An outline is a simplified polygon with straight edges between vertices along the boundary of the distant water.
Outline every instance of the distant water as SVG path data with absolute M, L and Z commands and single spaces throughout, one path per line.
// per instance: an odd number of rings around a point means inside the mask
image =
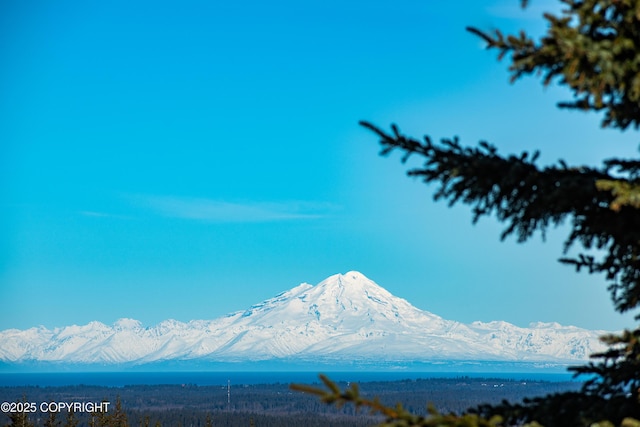
M 0 373 L 0 386 L 42 386 L 90 385 L 112 387 L 122 387 L 128 385 L 191 384 L 203 386 L 212 385 L 226 385 L 228 381 L 232 384 L 245 384 L 310 383 L 319 382 L 317 372 L 105 372 L 67 373 Z M 393 381 L 406 379 L 471 377 L 472 378 L 497 378 L 509 380 L 551 381 L 555 382 L 566 381 L 572 381 L 572 373 L 499 373 L 493 372 L 487 373 L 475 372 L 471 373 L 443 372 L 326 372 L 328 376 L 335 381 L 365 382 L 378 381 Z

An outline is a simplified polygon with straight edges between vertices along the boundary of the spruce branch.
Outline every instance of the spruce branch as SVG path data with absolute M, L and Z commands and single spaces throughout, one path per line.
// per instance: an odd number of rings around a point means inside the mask
M 562 257 L 559 261 L 575 266 L 578 271 L 585 267 L 589 273 L 603 273 L 609 282 L 609 290 L 617 310 L 623 312 L 636 308 L 640 303 L 640 206 L 637 193 L 640 189 L 637 177 L 640 170 L 640 162 L 633 160 L 606 160 L 601 168 L 584 166 L 572 167 L 562 160 L 555 165 L 540 167 L 536 164 L 540 153 L 501 156 L 493 145 L 483 141 L 476 147 L 463 147 L 458 138 L 443 139 L 438 144 L 426 135 L 422 141 L 403 135 L 395 124 L 389 133 L 368 122 L 361 122 L 362 126 L 379 136 L 382 155 L 389 155 L 395 151 L 401 151 L 403 163 L 411 156 L 420 156 L 424 166 L 409 168 L 407 175 L 422 179 L 426 184 L 438 183 L 434 193 L 434 200 L 447 199 L 450 206 L 459 203 L 471 205 L 474 223 L 484 216 L 493 215 L 506 226 L 501 235 L 501 240 L 515 234 L 518 242 L 524 242 L 539 231 L 544 239 L 548 228 L 569 222 L 569 234 L 563 248 L 565 255 L 575 243 L 587 250 L 597 250 L 598 257 L 591 254 L 578 254 L 576 258 Z
M 489 419 L 485 419 L 475 414 L 468 414 L 460 415 L 439 413 L 432 405 L 427 406 L 428 416 L 425 417 L 411 414 L 399 403 L 393 408 L 382 404 L 378 398 L 366 399 L 361 396 L 357 384 L 352 383 L 350 387 L 344 391 L 340 390 L 339 386 L 325 375 L 320 373 L 319 377 L 324 384 L 324 388 L 300 384 L 293 384 L 289 387 L 293 390 L 318 396 L 322 401 L 328 404 L 334 404 L 339 408 L 348 403 L 353 404 L 357 409 L 368 408 L 371 414 L 380 414 L 386 417 L 385 421 L 377 427 L 502 427 L 502 418 L 496 414 Z M 540 427 L 536 423 L 525 425 L 531 427 Z
M 640 4 L 636 0 L 614 1 L 588 0 L 584 1 L 562 0 L 566 7 L 559 16 L 548 13 L 543 14 L 548 23 L 548 33 L 536 42 L 522 32 L 516 35 L 504 35 L 498 29 L 489 34 L 473 27 L 467 27 L 468 31 L 482 39 L 486 44 L 487 49 L 497 49 L 499 61 L 510 53 L 511 61 L 509 68 L 512 82 L 531 74 L 542 76 L 542 82 L 546 86 L 556 79 L 560 84 L 568 86 L 573 93 L 573 100 L 558 102 L 560 108 L 583 110 L 604 111 L 602 126 L 618 128 L 623 130 L 631 126 L 637 129 L 640 125 L 640 63 L 637 52 L 640 41 Z

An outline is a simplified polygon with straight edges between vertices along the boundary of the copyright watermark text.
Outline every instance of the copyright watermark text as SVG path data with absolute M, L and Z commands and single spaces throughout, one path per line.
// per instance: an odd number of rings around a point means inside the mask
M 35 402 L 30 402 L 21 401 L 17 402 L 4 402 L 0 403 L 0 412 L 5 413 L 19 413 L 23 412 L 30 413 L 40 412 L 44 413 L 55 412 L 72 412 L 81 413 L 108 412 L 110 402 L 106 401 L 98 402 L 82 402 L 78 401 L 66 402 L 43 402 L 39 403 Z

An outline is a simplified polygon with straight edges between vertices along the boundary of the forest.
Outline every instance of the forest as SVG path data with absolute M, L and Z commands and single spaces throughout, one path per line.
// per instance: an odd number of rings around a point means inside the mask
M 201 386 L 190 384 L 174 385 L 135 385 L 120 387 L 109 387 L 82 385 L 58 387 L 0 387 L 0 402 L 34 402 L 38 408 L 42 402 L 110 402 L 107 413 L 85 413 L 69 414 L 65 411 L 58 413 L 17 413 L 0 415 L 0 426 L 66 427 L 101 426 L 125 427 L 194 426 L 254 426 L 258 427 L 305 426 L 364 427 L 379 423 L 384 419 L 365 410 L 357 411 L 352 405 L 339 408 L 327 405 L 313 396 L 291 390 L 289 384 L 274 384 Z M 359 385 L 363 396 L 378 396 L 382 402 L 392 405 L 400 401 L 409 410 L 417 414 L 426 414 L 428 401 L 442 413 L 458 413 L 483 404 L 497 404 L 506 399 L 512 402 L 546 394 L 578 390 L 582 384 L 578 382 L 558 382 L 461 377 L 451 378 L 408 379 L 397 381 L 366 382 Z M 343 381 L 339 386 L 348 387 L 352 385 Z

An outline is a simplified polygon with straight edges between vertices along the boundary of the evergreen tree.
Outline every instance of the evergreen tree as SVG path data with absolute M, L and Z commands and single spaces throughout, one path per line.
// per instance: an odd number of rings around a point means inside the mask
M 97 411 L 91 412 L 90 416 L 89 425 L 91 427 L 106 427 L 110 426 L 111 417 L 108 415 L 106 411 L 99 410 Z
M 57 412 L 53 411 L 49 411 L 51 412 L 48 412 L 47 418 L 44 423 L 44 427 L 59 427 L 61 423 L 60 422 L 57 418 Z
M 10 422 L 5 427 L 34 427 L 34 425 L 31 421 L 29 416 L 29 412 L 25 411 L 17 411 L 19 412 L 14 412 L 7 414 L 9 418 Z M 17 402 L 25 405 L 28 403 L 25 395 L 21 401 Z
M 140 420 L 139 425 L 141 427 L 149 427 L 150 425 L 150 418 L 147 414 L 147 416 L 144 416 L 144 418 Z
M 435 142 L 427 136 L 420 140 L 403 135 L 395 124 L 388 132 L 368 122 L 360 123 L 379 136 L 384 156 L 400 150 L 403 162 L 412 156 L 423 157 L 424 165 L 407 171 L 409 175 L 437 185 L 434 198 L 447 200 L 450 205 L 461 203 L 472 206 L 473 222 L 484 216 L 494 215 L 507 225 L 501 237 L 515 236 L 519 242 L 524 242 L 537 232 L 544 234 L 548 227 L 569 222 L 570 230 L 564 245 L 564 254 L 574 245 L 582 246 L 583 252 L 572 258 L 562 257 L 560 261 L 591 273 L 601 273 L 605 276 L 615 309 L 620 312 L 638 310 L 640 303 L 640 158 L 629 159 L 613 158 L 604 160 L 601 166 L 569 166 L 564 161 L 542 167 L 537 165 L 538 153 L 502 156 L 490 143 L 482 142 L 476 147 L 464 147 L 456 137 Z M 499 59 L 509 56 L 512 82 L 530 74 L 542 76 L 544 86 L 555 81 L 573 91 L 573 99 L 559 104 L 560 108 L 603 112 L 602 126 L 623 131 L 640 127 L 640 0 L 560 0 L 565 7 L 560 16 L 545 14 L 549 30 L 537 41 L 524 33 L 506 36 L 497 29 L 490 34 L 474 28 L 467 28 L 486 42 L 488 48 L 497 50 Z M 527 401 L 521 405 L 484 406 L 462 417 L 446 417 L 433 411 L 431 418 L 414 417 L 400 407 L 393 409 L 359 397 L 357 388 L 341 391 L 325 377 L 326 390 L 298 385 L 299 390 L 318 394 L 328 403 L 353 402 L 386 415 L 390 425 L 453 426 L 525 425 L 566 426 L 612 425 L 640 426 L 640 397 L 640 328 L 603 338 L 610 350 L 593 356 L 594 362 L 572 369 L 576 374 L 593 374 L 580 393 L 563 393 Z
M 27 412 L 15 412 L 13 413 L 9 413 L 8 415 L 10 422 L 5 427 L 34 427 L 34 425 L 31 421 Z
M 64 427 L 77 427 L 79 423 L 79 421 L 76 416 L 75 412 L 71 409 L 67 414 L 65 421 Z
M 108 427 L 129 427 L 127 416 L 122 407 L 122 403 L 120 397 L 118 396 L 115 403 L 113 412 L 108 416 Z

